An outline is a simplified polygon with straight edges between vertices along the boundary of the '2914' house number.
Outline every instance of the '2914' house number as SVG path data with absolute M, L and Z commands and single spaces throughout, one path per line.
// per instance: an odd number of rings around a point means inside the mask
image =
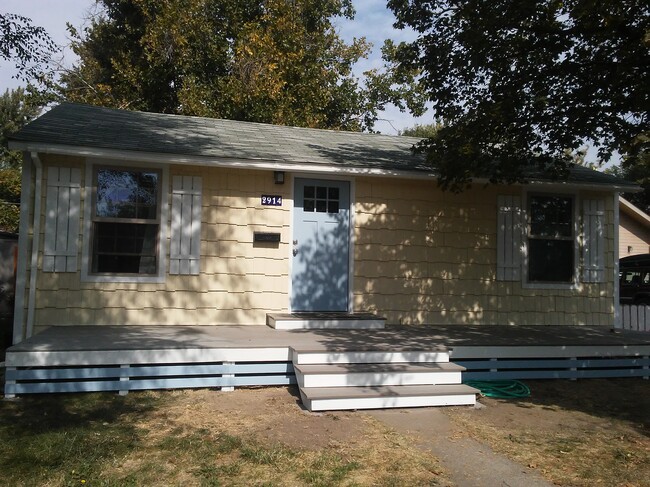
M 264 206 L 282 206 L 282 196 L 276 195 L 262 195 L 261 198 L 261 204 Z

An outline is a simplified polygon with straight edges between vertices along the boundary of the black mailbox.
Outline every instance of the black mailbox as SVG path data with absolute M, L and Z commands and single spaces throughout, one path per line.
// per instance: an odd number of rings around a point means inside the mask
M 266 242 L 279 243 L 281 239 L 280 237 L 280 233 L 260 232 L 254 232 L 254 242 Z

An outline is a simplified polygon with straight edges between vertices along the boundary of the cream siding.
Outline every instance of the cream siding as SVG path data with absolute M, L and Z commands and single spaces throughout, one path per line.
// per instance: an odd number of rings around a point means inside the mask
M 36 333 L 49 325 L 105 324 L 263 324 L 268 311 L 286 311 L 288 302 L 290 182 L 275 186 L 272 172 L 197 168 L 170 166 L 170 187 L 174 176 L 202 176 L 200 271 L 198 275 L 166 275 L 164 283 L 102 283 L 82 282 L 80 273 L 42 273 L 42 247 L 39 259 L 35 323 Z M 84 179 L 85 164 L 80 160 L 44 155 L 44 164 L 80 167 Z M 253 243 L 253 231 L 281 232 L 281 244 Z M 261 193 L 282 195 L 285 201 L 283 207 L 261 207 L 260 200 Z M 171 199 L 171 188 L 164 188 L 164 197 Z M 82 204 L 85 203 L 85 188 L 82 188 Z M 161 255 L 160 259 L 168 259 L 170 255 Z M 171 214 L 165 225 L 171 225 Z
M 506 194 L 521 195 L 521 189 L 514 187 L 477 187 L 460 194 L 441 192 L 431 182 L 401 181 L 399 185 L 389 180 L 364 178 L 357 181 L 355 232 L 354 310 L 374 311 L 386 316 L 389 323 L 480 324 L 611 325 L 613 321 L 613 279 L 614 251 L 612 198 L 606 198 L 605 283 L 579 284 L 571 289 L 527 289 L 521 281 L 501 282 L 496 279 L 498 196 Z M 577 192 L 577 198 L 605 198 L 605 194 Z
M 361 177 L 354 180 L 352 297 L 354 311 L 373 311 L 385 316 L 389 323 L 482 324 L 612 325 L 614 309 L 613 259 L 614 253 L 612 198 L 602 193 L 577 193 L 577 198 L 605 198 L 605 283 L 581 283 L 572 289 L 526 289 L 521 281 L 497 282 L 497 199 L 499 195 L 522 195 L 521 187 L 477 187 L 460 194 L 441 192 L 432 181 Z M 36 332 L 50 325 L 102 324 L 264 324 L 266 313 L 286 311 L 289 305 L 291 197 L 292 177 L 288 177 L 284 185 L 274 185 L 272 171 L 175 166 L 169 168 L 170 187 L 163 191 L 171 206 L 171 182 L 176 175 L 202 177 L 200 268 L 199 275 L 167 275 L 162 283 L 116 283 L 82 282 L 80 273 L 42 273 L 42 243 L 40 248 L 35 321 Z M 86 165 L 82 159 L 43 155 L 43 165 L 80 168 L 83 182 Z M 280 232 L 281 243 L 253 243 L 254 231 Z M 279 194 L 285 199 L 282 207 L 262 207 L 260 194 Z M 81 187 L 81 216 L 86 203 L 86 189 Z M 171 226 L 171 214 L 163 224 Z

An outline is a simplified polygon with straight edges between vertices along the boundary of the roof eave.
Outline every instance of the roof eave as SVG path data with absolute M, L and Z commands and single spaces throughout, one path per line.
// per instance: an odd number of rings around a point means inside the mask
M 183 164 L 200 166 L 280 171 L 321 174 L 362 175 L 380 177 L 396 177 L 414 179 L 436 179 L 434 172 L 397 170 L 349 166 L 326 165 L 321 163 L 297 162 L 278 160 L 252 159 L 231 158 L 187 155 L 167 153 L 158 153 L 112 149 L 18 141 L 13 140 L 9 144 L 10 149 L 48 154 L 54 154 L 118 160 L 133 160 L 161 164 Z
M 9 149 L 33 152 L 119 160 L 133 160 L 161 164 L 186 164 L 199 166 L 298 172 L 302 173 L 352 175 L 380 177 L 395 177 L 409 179 L 435 180 L 438 176 L 434 172 L 399 170 L 350 166 L 325 165 L 320 163 L 298 162 L 276 160 L 228 158 L 126 150 L 44 143 L 18 140 L 9 140 Z M 546 190 L 565 190 L 569 188 L 579 188 L 585 190 L 616 192 L 637 192 L 643 189 L 637 186 L 549 181 L 533 181 L 524 184 L 520 183 L 515 185 L 539 188 Z M 472 184 L 489 184 L 488 178 L 474 178 Z

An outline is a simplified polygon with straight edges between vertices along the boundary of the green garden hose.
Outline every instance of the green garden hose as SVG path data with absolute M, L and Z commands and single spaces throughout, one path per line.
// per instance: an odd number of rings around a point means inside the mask
M 504 399 L 515 398 L 524 398 L 529 397 L 531 393 L 529 387 L 517 380 L 480 381 L 474 380 L 464 382 L 465 384 L 480 390 L 482 395 L 493 398 L 500 398 Z

